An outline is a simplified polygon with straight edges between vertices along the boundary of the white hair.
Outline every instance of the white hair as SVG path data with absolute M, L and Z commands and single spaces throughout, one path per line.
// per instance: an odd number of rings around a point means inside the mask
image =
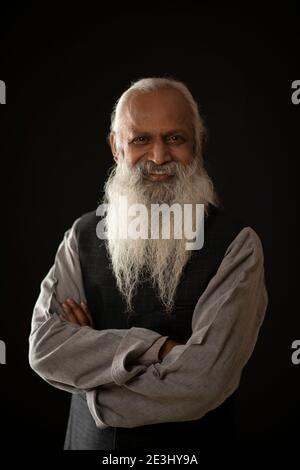
M 110 131 L 115 134 L 117 150 L 121 152 L 122 146 L 120 137 L 121 123 L 121 118 L 124 107 L 130 97 L 135 93 L 145 93 L 156 90 L 170 88 L 178 90 L 185 98 L 190 108 L 191 112 L 194 135 L 194 157 L 198 157 L 199 161 L 203 163 L 203 151 L 206 138 L 206 129 L 197 104 L 191 93 L 187 87 L 183 82 L 170 78 L 162 78 L 153 77 L 149 78 L 144 78 L 132 83 L 132 84 L 121 96 L 116 103 L 111 116 L 111 124 Z
M 175 202 L 183 208 L 186 203 L 193 204 L 204 204 L 206 214 L 208 210 L 209 203 L 215 205 L 216 198 L 212 181 L 196 159 L 187 165 L 177 162 L 170 162 L 165 164 L 164 170 L 175 177 L 169 182 L 162 182 L 158 184 L 154 182 L 145 183 L 143 176 L 144 171 L 150 173 L 157 166 L 151 161 L 142 162 L 134 169 L 129 167 L 126 159 L 120 159 L 118 164 L 114 168 L 105 184 L 105 193 L 104 202 L 107 206 L 107 212 L 104 222 L 107 237 L 105 241 L 118 288 L 126 302 L 129 313 L 133 311 L 133 298 L 137 290 L 138 285 L 148 277 L 168 315 L 171 312 L 174 304 L 177 287 L 180 281 L 184 267 L 190 258 L 192 253 L 186 249 L 186 235 L 178 239 L 174 236 L 174 230 L 173 221 L 171 221 L 171 234 L 169 239 L 133 238 L 127 238 L 123 239 L 115 235 L 116 226 L 122 230 L 133 220 L 129 212 L 120 219 L 118 209 L 120 196 L 126 196 L 128 207 L 135 203 L 143 204 L 148 210 L 142 225 L 150 223 L 150 233 L 153 225 L 161 229 L 163 221 L 156 222 L 148 218 L 151 208 L 151 204 L 160 204 L 165 203 L 170 206 Z M 193 227 L 195 227 L 195 220 L 193 220 Z M 195 219 L 195 210 L 192 217 Z
M 107 205 L 107 214 L 105 220 L 107 236 L 106 245 L 118 288 L 126 302 L 128 312 L 132 312 L 134 308 L 134 297 L 139 284 L 147 278 L 155 289 L 160 300 L 167 314 L 171 313 L 173 309 L 177 290 L 184 268 L 191 256 L 191 252 L 186 250 L 185 239 L 177 239 L 172 236 L 168 239 L 120 239 L 113 236 L 116 226 L 121 227 L 129 216 L 122 221 L 118 216 L 119 195 L 126 196 L 128 204 L 143 203 L 148 209 L 152 203 L 163 203 L 172 204 L 176 202 L 182 206 L 186 203 L 196 204 L 204 203 L 206 215 L 210 204 L 218 207 L 219 201 L 213 183 L 204 167 L 203 156 L 203 146 L 206 135 L 206 130 L 196 102 L 185 84 L 172 78 L 145 78 L 134 82 L 121 96 L 115 105 L 111 117 L 111 133 L 115 136 L 116 151 L 125 157 L 122 147 L 122 121 L 124 114 L 124 109 L 130 97 L 135 93 L 145 93 L 156 90 L 173 88 L 179 91 L 187 101 L 191 112 L 191 123 L 194 133 L 193 159 L 187 166 L 179 161 L 172 161 L 164 163 L 164 172 L 174 177 L 170 180 L 158 183 L 145 180 L 145 175 L 158 171 L 157 164 L 150 160 L 140 160 L 133 168 L 129 166 L 125 158 L 120 158 L 112 168 L 108 179 L 105 185 L 104 201 Z

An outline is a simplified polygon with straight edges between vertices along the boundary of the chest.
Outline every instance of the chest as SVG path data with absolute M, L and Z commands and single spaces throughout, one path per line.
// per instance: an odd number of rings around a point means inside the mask
M 163 335 L 167 335 L 180 342 L 186 342 L 192 333 L 191 325 L 193 313 L 199 297 L 204 291 L 209 281 L 216 272 L 219 260 L 217 256 L 210 256 L 207 251 L 195 251 L 186 265 L 177 288 L 174 307 L 171 313 L 167 314 L 157 295 L 157 291 L 147 280 L 140 284 L 133 300 L 134 312 L 129 314 L 126 310 L 125 303 L 117 287 L 115 277 L 110 265 L 104 242 L 97 250 L 90 253 L 82 266 L 84 285 L 88 303 L 94 318 L 95 325 L 98 329 L 142 327 L 153 330 Z

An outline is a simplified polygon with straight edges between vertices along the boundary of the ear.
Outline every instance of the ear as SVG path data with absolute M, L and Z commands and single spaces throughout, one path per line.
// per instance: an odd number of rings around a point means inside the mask
M 116 137 L 114 132 L 111 132 L 109 136 L 109 141 L 113 157 L 116 162 L 117 162 L 119 157 L 118 154 L 116 142 Z

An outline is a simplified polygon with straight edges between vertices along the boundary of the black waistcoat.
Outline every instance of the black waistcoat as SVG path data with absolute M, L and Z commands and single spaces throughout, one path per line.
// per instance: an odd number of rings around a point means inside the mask
M 99 239 L 96 234 L 96 226 L 100 219 L 94 211 L 86 214 L 80 220 L 77 233 L 79 254 L 86 297 L 97 329 L 128 328 L 133 326 L 147 328 L 178 341 L 185 343 L 192 334 L 191 323 L 193 311 L 198 300 L 217 270 L 229 245 L 245 225 L 240 221 L 227 215 L 220 209 L 210 206 L 209 215 L 205 218 L 204 233 L 204 247 L 200 250 L 194 250 L 190 259 L 186 266 L 177 289 L 174 308 L 170 316 L 167 316 L 152 286 L 146 282 L 140 285 L 134 299 L 134 314 L 128 315 L 124 302 L 117 288 L 114 275 L 110 266 L 104 241 Z M 219 442 L 227 439 L 233 431 L 235 393 L 218 408 L 207 413 L 203 418 L 193 421 L 156 424 L 132 428 L 108 428 L 104 430 L 94 429 L 101 446 L 101 437 L 107 444 L 109 449 L 124 449 L 193 448 L 198 447 L 203 442 Z M 83 408 L 81 403 L 81 414 L 90 412 L 87 407 Z M 82 399 L 75 395 L 72 401 Z

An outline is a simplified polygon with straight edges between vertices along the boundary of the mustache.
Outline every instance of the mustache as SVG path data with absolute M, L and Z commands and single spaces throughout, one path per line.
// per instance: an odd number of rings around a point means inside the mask
M 169 181 L 160 182 L 160 185 L 165 187 L 174 186 L 174 184 L 182 184 L 185 182 L 191 182 L 195 175 L 201 176 L 203 171 L 201 165 L 197 159 L 193 158 L 191 162 L 187 164 L 185 164 L 180 161 L 173 160 L 159 164 L 154 163 L 152 160 L 141 160 L 136 162 L 134 166 L 130 166 L 126 159 L 124 157 L 111 168 L 111 172 L 108 181 L 116 179 L 115 184 L 121 184 L 132 188 L 137 184 L 146 186 L 144 180 L 150 173 L 155 174 L 166 174 L 172 177 Z
M 187 181 L 197 173 L 201 174 L 202 170 L 198 160 L 195 157 L 189 164 L 185 164 L 179 161 L 172 161 L 161 164 L 157 164 L 150 160 L 143 161 L 137 162 L 134 168 L 134 174 L 138 181 L 142 181 L 143 177 L 148 175 L 149 173 L 164 174 L 175 177 L 175 181 Z
M 151 173 L 154 174 L 166 174 L 172 176 L 178 176 L 180 173 L 180 168 L 179 168 L 182 164 L 178 162 L 170 162 L 162 164 L 159 165 L 149 160 L 147 161 L 138 162 L 135 169 L 138 176 L 146 176 Z

